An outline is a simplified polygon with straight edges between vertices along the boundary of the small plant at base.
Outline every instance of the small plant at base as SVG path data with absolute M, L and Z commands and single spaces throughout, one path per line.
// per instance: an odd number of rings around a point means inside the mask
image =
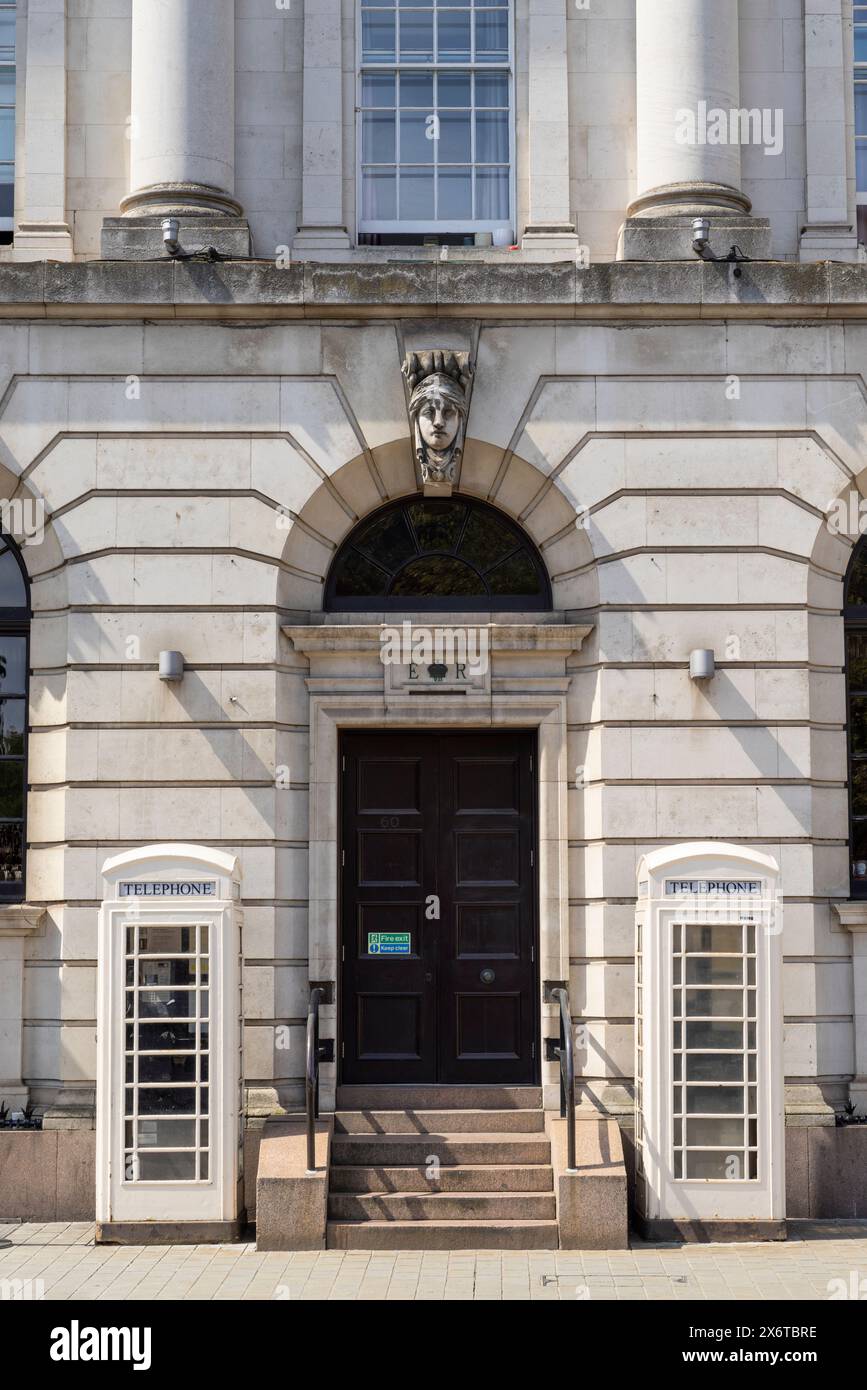
M 835 1117 L 835 1122 L 837 1127 L 843 1127 L 851 1125 L 858 1125 L 867 1124 L 867 1115 L 860 1115 L 856 1113 L 855 1103 L 850 1100 L 845 1103 L 842 1113 L 838 1112 Z

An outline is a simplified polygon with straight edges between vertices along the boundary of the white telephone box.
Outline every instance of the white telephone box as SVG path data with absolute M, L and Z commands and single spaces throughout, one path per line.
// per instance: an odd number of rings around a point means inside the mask
M 690 842 L 645 855 L 639 863 L 636 932 L 636 1110 L 637 1204 L 647 1232 L 664 1237 L 685 1226 L 745 1222 L 758 1233 L 783 1235 L 785 1212 L 782 1029 L 780 973 L 782 917 L 777 896 L 778 865 L 769 855 L 724 842 Z
M 111 1241 L 177 1239 L 228 1240 L 239 1233 L 242 1125 L 240 870 L 234 855 L 189 844 L 157 844 L 117 855 L 103 864 L 104 899 L 100 914 L 97 1025 L 97 1239 Z

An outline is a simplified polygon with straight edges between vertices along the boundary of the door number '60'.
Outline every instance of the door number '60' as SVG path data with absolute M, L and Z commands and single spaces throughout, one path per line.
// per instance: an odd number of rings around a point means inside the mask
M 398 828 L 400 823 L 400 818 L 397 816 L 384 816 L 380 818 L 380 824 L 382 828 Z

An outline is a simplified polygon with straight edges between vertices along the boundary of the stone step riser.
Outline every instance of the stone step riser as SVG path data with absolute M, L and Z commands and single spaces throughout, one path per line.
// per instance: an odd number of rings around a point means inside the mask
M 369 1086 L 339 1086 L 337 1090 L 337 1109 L 354 1110 L 437 1109 L 454 1110 L 465 1109 L 474 1110 L 541 1109 L 541 1087 L 427 1086 L 405 1087 Z
M 406 1193 L 457 1192 L 553 1192 L 553 1173 L 549 1165 L 498 1166 L 493 1164 L 470 1167 L 455 1167 L 441 1166 L 438 1178 L 428 1177 L 427 1167 L 371 1166 L 332 1166 L 329 1178 L 330 1191 L 334 1193 Z
M 416 1140 L 410 1137 L 370 1138 L 363 1136 L 335 1135 L 331 1151 L 332 1165 L 426 1166 L 432 1158 L 437 1158 L 442 1166 L 536 1164 L 550 1164 L 550 1144 L 548 1140 L 535 1137 L 503 1139 L 479 1143 L 469 1139 L 428 1136 Z
M 368 1110 L 338 1111 L 335 1116 L 335 1132 L 353 1134 L 414 1134 L 451 1135 L 463 1132 L 508 1134 L 516 1132 L 524 1134 L 544 1133 L 544 1113 L 540 1110 L 423 1110 L 405 1109 L 401 1110 Z
M 471 1221 L 482 1222 L 492 1220 L 556 1220 L 556 1207 L 554 1195 L 473 1193 L 465 1194 L 346 1194 L 331 1193 L 328 1203 L 328 1218 L 334 1221 Z
M 417 1250 L 484 1250 L 505 1249 L 524 1250 L 533 1249 L 556 1250 L 558 1246 L 558 1229 L 556 1221 L 487 1223 L 469 1222 L 361 1222 L 354 1223 L 328 1222 L 325 1244 L 330 1249 L 386 1250 L 412 1249 Z

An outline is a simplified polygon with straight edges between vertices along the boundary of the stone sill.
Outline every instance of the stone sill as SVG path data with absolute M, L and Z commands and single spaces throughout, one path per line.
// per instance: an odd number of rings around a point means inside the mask
M 256 319 L 387 318 L 437 315 L 468 318 L 653 319 L 799 318 L 867 318 L 867 264 L 832 262 L 808 263 L 757 261 L 740 266 L 741 278 L 735 278 L 731 264 L 697 261 L 599 263 L 581 271 L 572 258 L 545 264 L 508 264 L 487 260 L 424 263 L 396 257 L 385 263 L 294 262 L 283 270 L 272 261 L 176 262 L 166 259 L 143 261 L 17 262 L 0 264 L 0 317 L 87 319 Z

